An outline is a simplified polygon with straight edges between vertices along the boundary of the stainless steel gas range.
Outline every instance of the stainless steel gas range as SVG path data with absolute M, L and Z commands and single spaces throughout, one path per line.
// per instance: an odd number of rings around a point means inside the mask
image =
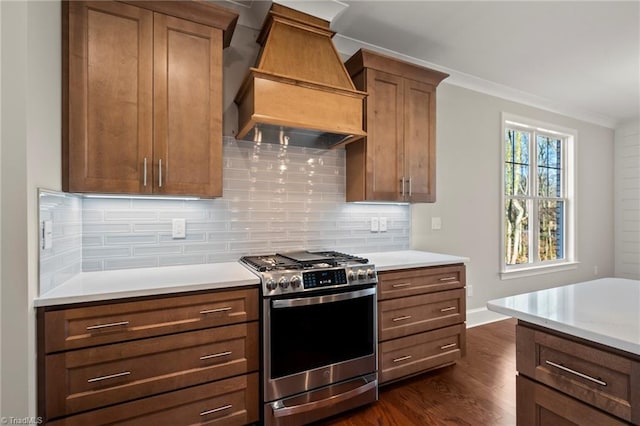
M 377 275 L 375 267 L 367 259 L 331 251 L 314 252 L 298 251 L 261 256 L 247 256 L 240 258 L 242 263 L 261 277 L 263 301 L 262 313 L 263 335 L 263 395 L 264 421 L 266 425 L 302 425 L 377 400 L 377 321 L 376 309 Z

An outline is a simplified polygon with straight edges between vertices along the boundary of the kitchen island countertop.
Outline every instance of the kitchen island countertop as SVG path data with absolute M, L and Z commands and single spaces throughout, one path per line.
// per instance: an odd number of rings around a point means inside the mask
M 203 290 L 225 289 L 244 286 L 258 285 L 260 282 L 257 276 L 237 262 L 224 262 L 208 264 L 129 269 L 80 273 L 59 286 L 35 299 L 34 303 L 35 307 L 109 300 L 132 297 L 147 296 Z
M 636 280 L 616 278 L 604 278 L 596 280 L 527 293 L 490 301 L 487 304 L 488 309 L 533 324 L 635 354 L 640 356 L 640 281 Z
M 377 271 L 388 271 L 388 270 L 447 265 L 452 264 L 468 263 L 470 260 L 469 258 L 445 254 L 414 250 L 406 250 L 402 251 L 382 252 L 357 254 L 358 256 L 366 258 L 375 265 Z

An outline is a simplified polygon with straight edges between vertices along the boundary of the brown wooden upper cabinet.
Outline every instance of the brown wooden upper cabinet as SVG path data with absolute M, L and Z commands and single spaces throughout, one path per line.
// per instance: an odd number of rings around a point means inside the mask
M 64 191 L 133 194 L 170 194 L 215 197 L 222 195 L 222 51 L 229 43 L 238 17 L 236 13 L 202 2 L 182 2 L 160 1 L 131 2 L 99 1 L 93 2 L 71 1 L 63 3 L 63 112 L 62 159 L 63 187 Z
M 415 65 L 369 51 L 360 49 L 345 64 L 357 89 L 368 92 L 368 96 L 365 100 L 364 121 L 367 137 L 346 146 L 347 201 L 435 202 L 436 177 L 435 144 L 436 87 L 448 74 Z

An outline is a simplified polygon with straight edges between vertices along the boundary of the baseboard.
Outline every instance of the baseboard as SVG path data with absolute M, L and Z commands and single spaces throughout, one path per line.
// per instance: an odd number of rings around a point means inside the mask
M 466 315 L 466 324 L 467 328 L 469 328 L 497 321 L 503 320 L 509 318 L 509 317 L 489 310 L 485 307 L 475 309 L 467 310 Z

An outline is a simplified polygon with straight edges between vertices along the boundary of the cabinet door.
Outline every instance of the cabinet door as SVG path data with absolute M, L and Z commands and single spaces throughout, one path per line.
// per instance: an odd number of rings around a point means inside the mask
M 402 77 L 370 69 L 366 69 L 367 90 L 369 94 L 366 108 L 367 138 L 366 142 L 367 172 L 367 200 L 398 201 L 403 201 L 402 186 L 404 157 L 403 156 L 403 127 L 404 115 L 403 106 L 404 102 L 403 81 Z
M 405 174 L 408 181 L 407 188 L 408 200 L 412 202 L 435 202 L 435 181 L 436 177 L 435 168 L 435 88 L 431 85 L 411 80 L 404 80 L 404 146 Z
M 222 195 L 222 31 L 195 23 L 159 14 L 154 14 L 154 180 L 155 192 L 162 194 L 196 195 L 210 197 Z
M 151 191 L 150 180 L 145 188 L 145 157 L 150 168 L 152 152 L 152 43 L 153 17 L 150 11 L 115 2 L 64 2 L 63 43 L 63 189 L 67 191 L 88 192 L 117 192 L 142 193 Z

